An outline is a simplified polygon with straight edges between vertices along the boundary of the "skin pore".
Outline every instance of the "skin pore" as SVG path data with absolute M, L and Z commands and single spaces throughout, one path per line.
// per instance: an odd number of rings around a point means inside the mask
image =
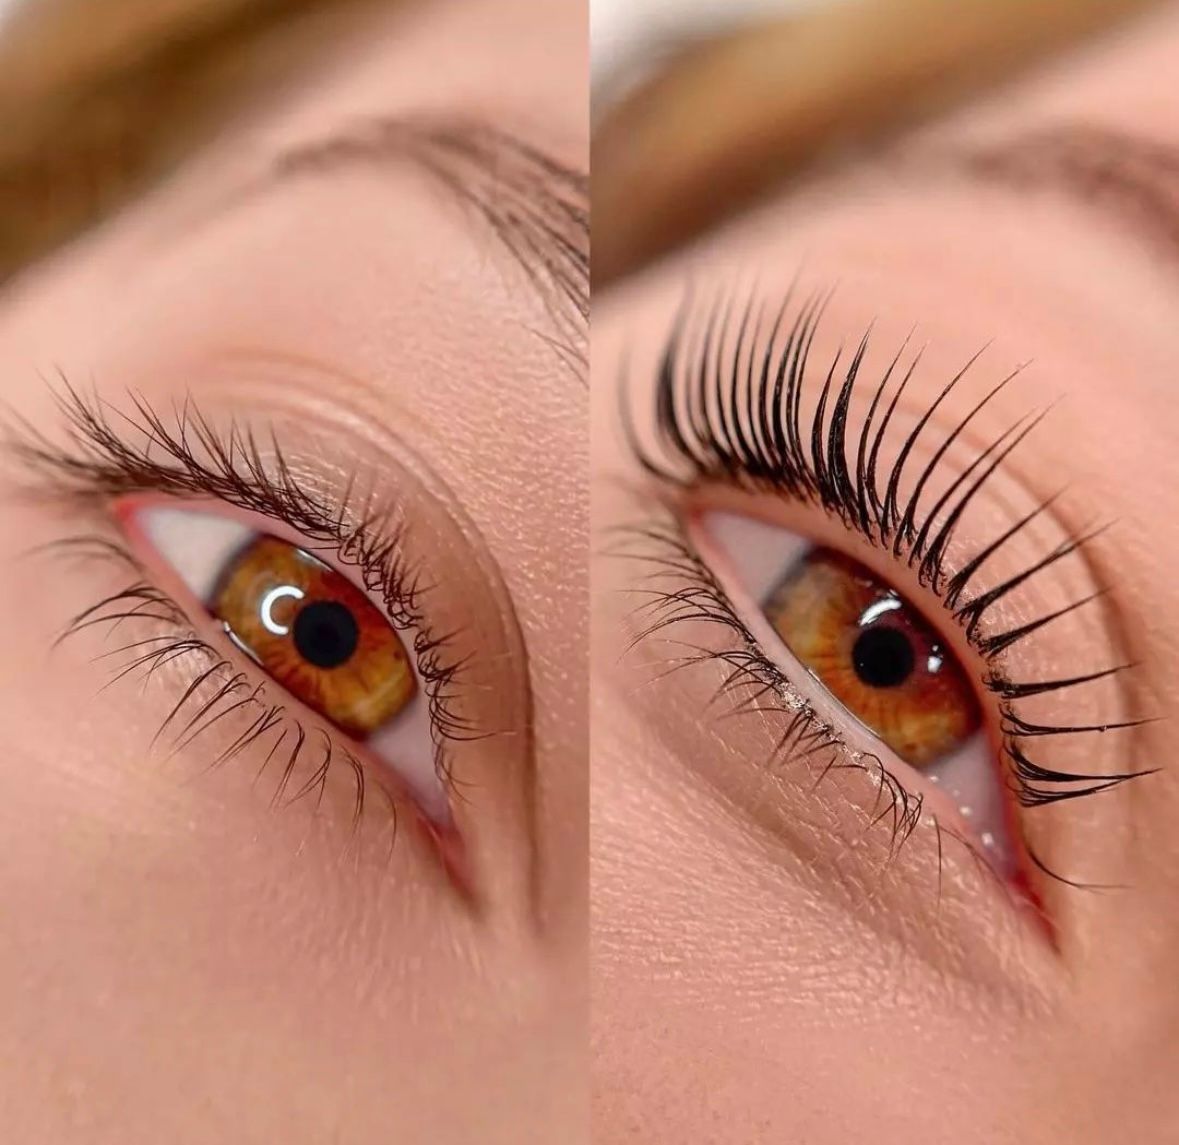
M 1169 770 L 1169 720 L 1179 704 L 1171 669 L 1179 625 L 1173 594 L 1175 457 L 1173 220 L 1179 207 L 1177 99 L 1165 80 L 1179 62 L 1179 7 L 1171 4 L 1122 32 L 1046 68 L 869 162 L 818 180 L 595 300 L 593 378 L 595 584 L 593 806 L 595 1122 L 604 1142 L 1011 1143 L 1170 1141 L 1179 1112 L 1170 1078 L 1176 1063 L 1179 850 L 1173 832 L 1179 781 Z M 987 388 L 1018 368 L 1019 375 L 970 430 L 976 451 L 1028 412 L 1051 407 L 967 525 L 984 544 L 1029 506 L 1067 489 L 1042 522 L 1037 549 L 1112 521 L 1077 557 L 1029 584 L 1024 620 L 1104 586 L 1109 596 L 1012 651 L 1014 675 L 1044 681 L 1113 662 L 1137 664 L 1105 692 L 1056 698 L 1051 716 L 1074 725 L 1151 715 L 1160 721 L 1126 731 L 1079 737 L 1069 758 L 1091 772 L 1127 767 L 1163 770 L 1095 797 L 1017 812 L 1027 843 L 1064 877 L 1108 888 L 1081 890 L 1036 872 L 1045 927 L 957 847 L 940 857 L 927 827 L 890 857 L 888 832 L 872 825 L 874 788 L 853 775 L 819 783 L 798 763 L 767 765 L 773 736 L 756 720 L 724 719 L 721 666 L 670 671 L 677 656 L 711 638 L 700 624 L 630 647 L 642 583 L 611 540 L 616 526 L 656 512 L 618 432 L 618 384 L 624 370 L 642 435 L 661 351 L 689 282 L 695 295 L 755 296 L 775 311 L 785 294 L 835 289 L 814 345 L 818 372 L 873 325 L 864 383 L 874 386 L 909 332 L 925 352 L 903 406 L 911 423 L 972 356 L 987 346 L 963 393 L 934 416 L 943 437 Z M 671 502 L 672 516 L 705 502 L 764 519 L 850 553 L 915 601 L 954 641 L 954 628 L 913 574 L 815 509 L 718 489 Z M 1013 573 L 1034 559 L 1031 550 L 1011 557 Z
M 54 396 L 65 382 L 126 412 L 135 393 L 166 418 L 186 401 L 222 430 L 233 422 L 278 442 L 296 474 L 341 494 L 357 469 L 404 504 L 416 563 L 437 586 L 423 597 L 455 610 L 503 721 L 486 740 L 455 744 L 455 820 L 467 849 L 475 894 L 458 893 L 402 794 L 392 852 L 379 796 L 368 800 L 360 839 L 350 840 L 351 782 L 331 775 L 320 800 L 275 809 L 262 749 L 210 767 L 230 733 L 215 730 L 173 756 L 150 745 L 187 682 L 177 671 L 112 683 L 99 630 L 51 647 L 71 618 L 123 584 L 110 570 L 30 551 L 75 534 L 117 535 L 110 515 L 19 493 L 24 476 L 5 466 L 0 511 L 7 641 L 0 673 L 0 717 L 8 738 L 0 813 L 9 861 L 0 880 L 2 1001 L 0 1105 L 8 1137 L 29 1141 L 579 1141 L 585 1121 L 586 691 L 585 209 L 585 31 L 576 6 L 527 0 L 401 6 L 367 18 L 317 74 L 235 128 L 145 200 L 10 284 L 0 302 L 0 355 L 10 416 L 67 445 Z M 564 228 L 566 262 L 541 265 L 525 227 L 505 227 L 493 208 L 508 201 Z M 300 530 L 279 520 L 266 528 L 297 545 Z M 179 598 L 178 583 L 157 560 L 152 570 Z

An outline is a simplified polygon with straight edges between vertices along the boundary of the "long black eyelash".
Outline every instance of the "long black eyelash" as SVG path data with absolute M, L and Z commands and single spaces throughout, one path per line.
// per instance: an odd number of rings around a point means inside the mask
M 1021 698 L 1061 691 L 1124 672 L 1130 665 L 1116 665 L 1063 680 L 1010 681 L 998 662 L 1005 652 L 1055 620 L 1098 599 L 1100 592 L 1046 616 L 1004 631 L 987 631 L 986 618 L 1006 595 L 1083 546 L 1099 529 L 1062 545 L 1025 572 L 987 590 L 973 589 L 982 566 L 1053 501 L 1053 497 L 952 571 L 946 558 L 960 520 L 1006 459 L 1029 435 L 1049 411 L 1041 410 L 1016 421 L 979 453 L 930 506 L 925 495 L 946 454 L 973 421 L 1017 377 L 1018 369 L 987 391 L 941 439 L 934 442 L 934 414 L 966 378 L 977 354 L 936 395 L 913 429 L 904 436 L 894 462 L 882 471 L 880 455 L 902 395 L 921 361 L 921 349 L 910 351 L 908 338 L 875 384 L 864 381 L 863 366 L 872 331 L 866 333 L 849 358 L 842 348 L 825 368 L 813 413 L 803 413 L 803 389 L 815 385 L 812 348 L 829 296 L 814 295 L 798 305 L 789 295 L 770 320 L 753 300 L 738 308 L 732 296 L 701 309 L 688 293 L 680 309 L 658 366 L 653 447 L 644 443 L 635 425 L 625 384 L 623 388 L 623 429 L 635 458 L 652 477 L 678 487 L 717 482 L 752 491 L 769 491 L 818 507 L 910 567 L 943 604 L 990 668 L 982 684 L 998 698 L 1012 788 L 1024 807 L 1037 807 L 1107 791 L 1154 769 L 1083 775 L 1046 767 L 1030 758 L 1027 742 L 1037 736 L 1075 734 L 1133 726 L 1137 721 L 1099 727 L 1041 727 L 1032 735 L 1013 707 Z M 854 398 L 868 385 L 867 413 L 856 435 L 849 414 Z M 929 442 L 930 461 L 916 471 L 911 458 Z
M 307 547 L 329 550 L 341 564 L 354 568 L 364 587 L 379 596 L 394 626 L 413 629 L 414 651 L 427 698 L 439 777 L 449 784 L 454 781 L 445 747 L 448 742 L 476 739 L 483 735 L 459 709 L 462 676 L 468 662 L 451 654 L 456 633 L 434 633 L 420 601 L 429 584 L 420 568 L 410 566 L 403 555 L 403 525 L 352 483 L 337 504 L 330 503 L 300 482 L 273 433 L 264 449 L 253 431 L 236 423 L 215 428 L 188 399 L 166 418 L 139 395 L 129 394 L 133 413 L 122 413 L 96 398 L 88 399 L 64 381 L 56 395 L 70 444 L 63 448 L 23 421 L 5 439 L 7 454 L 55 496 L 102 502 L 124 494 L 152 491 L 184 496 L 207 496 L 285 523 L 303 535 Z

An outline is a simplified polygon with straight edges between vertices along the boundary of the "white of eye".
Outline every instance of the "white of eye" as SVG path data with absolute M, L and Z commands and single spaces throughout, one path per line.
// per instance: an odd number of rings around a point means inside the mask
M 257 534 L 246 525 L 222 515 L 189 508 L 182 509 L 159 505 L 144 508 L 135 515 L 147 538 L 194 596 L 203 603 L 209 603 L 218 578 L 232 556 Z
M 812 546 L 809 541 L 781 527 L 738 514 L 715 511 L 703 515 L 700 522 L 706 545 L 710 550 L 706 555 L 711 565 L 724 578 L 733 577 L 756 602 L 764 601 L 770 592 L 781 580 L 786 570 L 799 561 Z

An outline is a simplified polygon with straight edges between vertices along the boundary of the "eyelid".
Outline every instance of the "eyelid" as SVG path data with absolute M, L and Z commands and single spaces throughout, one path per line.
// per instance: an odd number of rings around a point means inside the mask
M 1009 414 L 998 400 L 1019 369 L 977 385 L 972 378 L 985 368 L 977 353 L 950 376 L 929 381 L 920 351 L 905 337 L 881 354 L 875 325 L 856 342 L 815 340 L 831 295 L 822 293 L 777 302 L 737 291 L 701 299 L 688 290 L 658 356 L 651 363 L 651 405 L 635 403 L 637 370 L 628 362 L 620 407 L 626 446 L 658 498 L 678 516 L 699 509 L 704 494 L 720 503 L 774 505 L 774 516 L 802 521 L 791 530 L 851 554 L 908 597 L 940 602 L 941 630 L 978 672 L 997 719 L 1006 773 L 1024 809 L 1075 805 L 1077 797 L 1107 791 L 1150 770 L 1128 762 L 1111 736 L 1096 742 L 1108 750 L 1076 759 L 1082 732 L 1136 725 L 1120 675 L 1125 664 L 1103 605 L 1104 589 L 1084 551 L 1095 531 L 1070 528 L 1057 503 L 1008 478 L 1036 444 L 1034 433 L 1048 410 Z M 1017 708 L 1026 704 L 1048 710 L 1029 735 Z M 1086 661 L 1077 679 L 1052 669 L 1066 659 Z M 1088 682 L 1108 688 L 1104 697 L 1069 690 Z M 1092 718 L 1076 720 L 1072 700 L 1094 706 Z M 1053 879 L 1057 876 L 1029 846 L 1030 859 Z M 1038 839 L 1053 841 L 1050 825 Z
M 506 909 L 521 915 L 534 905 L 536 839 L 531 681 L 526 643 L 515 605 L 493 551 L 465 507 L 425 458 L 376 419 L 334 402 L 321 369 L 310 368 L 319 385 L 302 390 L 292 383 L 299 365 L 237 357 L 220 365 L 235 380 L 231 402 L 201 409 L 193 396 L 157 408 L 134 391 L 123 408 L 95 392 L 84 395 L 68 386 L 55 394 L 63 420 L 43 430 L 10 423 L 8 442 L 22 494 L 93 530 L 46 547 L 46 551 L 76 554 L 120 570 L 100 600 L 81 601 L 61 637 L 123 625 L 123 612 L 177 632 L 162 663 L 120 641 L 123 660 L 117 663 L 99 646 L 99 669 L 109 680 L 156 672 L 174 710 L 207 667 L 247 665 L 192 629 L 193 608 L 181 609 L 174 598 L 183 587 L 176 575 L 147 575 L 116 515 L 123 500 L 214 503 L 220 512 L 262 522 L 262 531 L 323 556 L 394 621 L 419 630 L 418 668 L 431 682 L 428 708 L 439 739 L 437 770 L 460 796 L 451 801 L 457 831 L 431 835 L 454 881 L 467 898 L 507 898 Z M 317 722 L 308 754 L 326 747 Z M 242 672 L 247 687 L 261 676 Z M 457 836 L 464 842 L 460 854 L 451 845 Z M 211 403 L 221 389 L 210 382 Z M 358 788 L 366 772 L 355 768 Z M 204 667 L 193 671 L 194 654 Z

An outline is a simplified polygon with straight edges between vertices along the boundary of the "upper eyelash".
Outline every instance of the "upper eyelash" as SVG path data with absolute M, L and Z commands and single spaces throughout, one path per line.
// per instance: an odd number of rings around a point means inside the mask
M 989 667 L 981 685 L 998 699 L 1003 745 L 1016 795 L 1024 807 L 1037 807 L 1102 792 L 1158 769 L 1139 769 L 1083 776 L 1037 764 L 1022 741 L 1044 735 L 1078 734 L 1139 726 L 1144 719 L 1097 726 L 1039 726 L 1032 733 L 1013 707 L 1021 698 L 1070 688 L 1128 670 L 1126 663 L 1065 679 L 1020 682 L 1009 679 L 998 660 L 1004 653 L 1045 625 L 1104 594 L 1099 592 L 1046 616 L 1005 631 L 982 635 L 983 618 L 1006 594 L 1086 544 L 1100 529 L 1069 540 L 1024 572 L 975 595 L 970 586 L 983 563 L 1054 502 L 1052 496 L 951 572 L 945 556 L 967 506 L 1049 411 L 1036 411 L 1015 422 L 975 456 L 930 508 L 921 504 L 922 496 L 946 453 L 976 417 L 1021 372 L 1016 370 L 992 386 L 937 444 L 905 499 L 901 495 L 915 447 L 926 440 L 935 413 L 968 373 L 978 353 L 939 391 L 905 438 L 888 472 L 880 471 L 880 451 L 898 404 L 922 358 L 905 340 L 875 385 L 857 437 L 849 433 L 849 411 L 862 377 L 871 331 L 866 332 L 844 365 L 842 348 L 827 367 L 813 414 L 804 417 L 801 402 L 816 333 L 830 295 L 811 295 L 788 322 L 794 300 L 789 294 L 770 322 L 752 297 L 739 307 L 735 293 L 701 310 L 687 293 L 658 363 L 655 399 L 655 449 L 645 446 L 634 424 L 627 385 L 622 386 L 622 424 L 630 450 L 644 470 L 659 481 L 680 487 L 716 480 L 754 491 L 770 490 L 820 508 L 915 570 L 919 582 L 938 598 Z
M 334 509 L 298 482 L 275 435 L 270 436 L 271 463 L 266 462 L 254 431 L 235 422 L 219 430 L 188 400 L 174 410 L 171 424 L 139 394 L 128 394 L 135 415 L 121 413 L 97 398 L 89 400 L 67 383 L 55 394 L 73 450 L 60 448 L 27 423 L 6 442 L 13 456 L 60 493 L 105 498 L 150 490 L 176 495 L 205 495 L 286 523 L 301 533 L 311 544 L 332 545 L 342 563 L 358 568 L 369 591 L 378 591 L 392 620 L 408 625 L 418 619 L 419 571 L 408 568 L 402 556 L 400 526 L 390 527 L 388 512 L 372 516 L 372 503 L 350 504 L 351 488 Z M 128 430 L 143 436 L 144 444 L 133 443 L 111 423 L 112 414 L 124 422 Z
M 61 448 L 23 420 L 5 441 L 10 455 L 54 495 L 102 501 L 137 492 L 211 496 L 286 524 L 304 536 L 307 548 L 329 548 L 340 563 L 356 569 L 363 587 L 379 596 L 393 625 L 413 630 L 413 650 L 428 702 L 438 776 L 451 787 L 455 782 L 445 748 L 446 742 L 478 739 L 485 735 L 458 708 L 467 658 L 450 653 L 458 633 L 434 634 L 421 599 L 429 584 L 422 569 L 408 563 L 403 550 L 404 527 L 388 510 L 374 507 L 372 496 L 360 497 L 353 481 L 334 507 L 300 484 L 273 433 L 268 441 L 269 461 L 264 455 L 254 432 L 234 422 L 219 430 L 187 398 L 168 421 L 140 395 L 129 394 L 134 413 L 120 413 L 96 397 L 88 400 L 65 381 L 56 396 L 71 445 Z M 118 432 L 111 416 L 125 421 L 128 433 Z

